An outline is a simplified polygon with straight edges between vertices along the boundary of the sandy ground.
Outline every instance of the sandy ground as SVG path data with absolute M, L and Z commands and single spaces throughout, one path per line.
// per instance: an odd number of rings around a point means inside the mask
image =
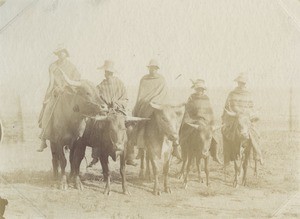
M 112 193 L 108 197 L 102 194 L 104 190 L 100 163 L 92 169 L 86 172 L 86 161 L 83 160 L 81 168 L 85 187 L 84 191 L 77 191 L 71 183 L 68 191 L 61 191 L 58 187 L 58 182 L 52 180 L 50 147 L 42 153 L 35 152 L 38 144 L 38 139 L 28 140 L 23 144 L 4 144 L 0 146 L 0 195 L 9 201 L 5 214 L 6 218 L 181 218 L 185 217 L 196 218 L 261 218 L 277 216 L 281 218 L 300 218 L 299 169 L 299 149 L 300 133 L 291 134 L 283 131 L 270 130 L 261 132 L 265 166 L 259 166 L 259 175 L 255 178 L 253 168 L 249 167 L 248 183 L 246 187 L 239 185 L 237 189 L 232 187 L 233 173 L 233 164 L 228 168 L 227 181 L 225 183 L 222 167 L 212 161 L 210 167 L 210 186 L 208 187 L 198 182 L 196 171 L 191 172 L 188 188 L 184 190 L 182 181 L 177 178 L 180 166 L 174 159 L 171 164 L 170 183 L 173 193 L 169 194 L 164 193 L 160 196 L 155 196 L 151 194 L 153 182 L 144 182 L 138 179 L 138 167 L 127 167 L 128 182 L 131 196 L 122 195 L 121 182 L 117 163 L 110 162 L 113 173 Z M 91 161 L 89 148 L 87 154 L 87 162 Z

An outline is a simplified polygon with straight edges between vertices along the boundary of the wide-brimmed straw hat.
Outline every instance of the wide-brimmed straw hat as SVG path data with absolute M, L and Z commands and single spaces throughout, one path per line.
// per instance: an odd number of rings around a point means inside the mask
M 154 66 L 158 68 L 159 70 L 159 65 L 157 61 L 158 60 L 153 59 L 151 61 L 150 59 L 149 65 L 148 63 L 147 67 L 151 67 Z
M 116 71 L 114 67 L 114 62 L 110 60 L 105 60 L 104 65 L 100 67 L 99 67 L 96 69 L 107 71 L 114 73 L 116 73 Z
M 236 77 L 234 81 L 238 82 L 247 83 L 248 81 L 248 80 L 247 76 L 243 73 L 239 74 L 237 78 Z
M 195 89 L 198 88 L 203 88 L 205 91 L 207 88 L 205 84 L 205 81 L 201 79 L 196 79 L 198 80 L 193 81 L 195 80 L 191 80 L 191 81 L 193 84 L 191 88 Z
M 69 53 L 65 47 L 61 46 L 60 46 L 56 49 L 55 49 L 53 53 L 56 55 L 57 55 L 63 52 L 64 53 L 69 57 Z

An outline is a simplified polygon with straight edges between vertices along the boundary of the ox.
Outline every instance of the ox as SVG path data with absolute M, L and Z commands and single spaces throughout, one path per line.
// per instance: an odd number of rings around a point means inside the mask
M 131 117 L 127 117 L 114 110 L 110 110 L 106 116 L 98 116 L 93 119 L 90 119 L 84 134 L 83 137 L 78 140 L 71 151 L 70 155 L 71 169 L 71 177 L 75 177 L 75 187 L 81 190 L 83 189 L 83 187 L 79 177 L 80 164 L 84 156 L 85 152 L 86 146 L 96 147 L 98 148 L 99 156 L 103 172 L 104 179 L 106 183 L 104 194 L 109 195 L 111 190 L 110 185 L 111 174 L 109 168 L 109 158 L 110 156 L 115 162 L 118 156 L 120 156 L 120 172 L 122 179 L 122 188 L 124 194 L 130 194 L 127 188 L 126 180 L 125 167 L 125 163 L 127 144 L 128 139 L 127 138 L 128 127 L 132 126 L 139 121 L 146 120 L 141 118 Z
M 48 127 L 51 131 L 50 141 L 52 157 L 53 173 L 55 178 L 58 178 L 58 168 L 60 165 L 61 171 L 61 189 L 67 189 L 68 186 L 65 172 L 65 168 L 67 164 L 63 148 L 67 145 L 71 147 L 77 138 L 80 136 L 81 128 L 84 124 L 86 116 L 94 116 L 101 111 L 101 107 L 96 103 L 100 100 L 95 86 L 91 83 L 87 81 L 83 80 L 73 91 L 71 88 L 66 88 L 64 92 L 60 94 L 56 101 L 56 104 L 53 110 L 52 116 Z
M 159 162 L 162 158 L 163 165 L 163 169 L 164 191 L 171 194 L 171 190 L 168 184 L 168 175 L 170 163 L 172 149 L 171 142 L 178 142 L 178 135 L 181 122 L 182 121 L 185 107 L 184 104 L 179 105 L 179 106 L 161 105 L 153 103 L 149 103 L 155 110 L 149 121 L 145 125 L 145 134 L 144 139 L 146 151 L 146 175 L 150 180 L 150 163 L 151 161 L 155 183 L 154 181 L 153 195 L 159 195 L 161 194 L 159 182 Z M 144 177 L 144 162 L 145 156 L 142 154 L 141 161 L 140 177 Z
M 229 111 L 225 109 L 225 111 L 229 117 L 230 121 L 229 125 L 225 125 L 222 130 L 223 138 L 224 167 L 224 171 L 226 171 L 226 167 L 230 161 L 234 161 L 235 176 L 234 179 L 233 186 L 237 188 L 238 181 L 238 177 L 241 171 L 241 165 L 243 169 L 242 185 L 246 186 L 246 181 L 247 169 L 250 158 L 250 153 L 253 147 L 251 142 L 252 122 L 259 120 L 255 115 L 251 115 L 247 113 L 237 113 Z M 255 160 L 255 174 L 256 172 L 257 164 Z M 240 163 L 237 162 L 240 161 Z
M 210 149 L 213 139 L 213 133 L 217 128 L 213 128 L 213 126 L 208 124 L 205 120 L 201 120 L 195 124 L 193 123 L 186 123 L 182 125 L 181 129 L 185 129 L 184 133 L 180 132 L 180 140 L 181 150 L 183 162 L 179 178 L 184 177 L 184 187 L 187 188 L 188 176 L 192 162 L 196 158 L 196 166 L 197 166 L 199 182 L 203 182 L 201 175 L 201 168 L 200 166 L 202 157 L 204 160 L 204 170 L 206 174 L 206 185 L 209 186 L 209 171 L 208 167 L 209 161 L 209 153 Z M 181 136 L 184 134 L 188 134 L 188 136 Z M 184 172 L 186 168 L 186 173 Z

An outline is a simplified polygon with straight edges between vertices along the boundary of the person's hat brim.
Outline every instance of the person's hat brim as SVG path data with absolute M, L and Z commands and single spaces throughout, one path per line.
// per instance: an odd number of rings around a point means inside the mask
M 190 88 L 194 89 L 199 88 L 203 88 L 201 89 L 207 90 L 207 87 L 205 86 L 200 86 L 194 85 Z
M 63 48 L 64 49 L 59 49 L 53 52 L 56 56 L 57 55 L 63 52 L 64 53 L 69 57 L 69 51 L 68 53 L 67 49 Z
M 238 82 L 247 83 L 247 80 L 239 77 L 238 77 L 233 81 Z
M 155 65 L 147 65 L 148 68 L 153 67 L 157 67 L 155 68 L 160 69 L 159 66 Z
M 99 67 L 96 69 L 101 70 L 108 71 L 113 73 L 117 73 L 117 72 L 114 68 L 108 67 L 104 65 L 104 66 Z

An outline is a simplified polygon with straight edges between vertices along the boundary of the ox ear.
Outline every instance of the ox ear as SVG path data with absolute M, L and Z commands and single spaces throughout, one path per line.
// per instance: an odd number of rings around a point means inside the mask
M 126 128 L 132 127 L 137 125 L 138 123 L 142 121 L 147 121 L 151 119 L 147 118 L 143 118 L 137 117 L 126 116 L 125 123 Z
M 226 109 L 224 109 L 226 113 L 230 116 L 234 116 L 233 117 L 237 115 L 235 112 L 230 111 L 225 108 Z
M 142 118 L 138 117 L 126 116 L 125 119 L 126 117 L 126 122 L 134 122 L 143 121 L 147 121 L 151 119 L 149 118 Z
M 79 106 L 77 103 L 73 108 L 73 112 L 79 112 L 80 111 Z
M 185 123 L 188 125 L 196 129 L 200 128 L 198 127 L 200 126 L 195 124 L 189 123 Z
M 163 108 L 163 106 L 162 105 L 151 102 L 150 103 L 151 107 L 155 108 L 153 109 L 162 110 Z

